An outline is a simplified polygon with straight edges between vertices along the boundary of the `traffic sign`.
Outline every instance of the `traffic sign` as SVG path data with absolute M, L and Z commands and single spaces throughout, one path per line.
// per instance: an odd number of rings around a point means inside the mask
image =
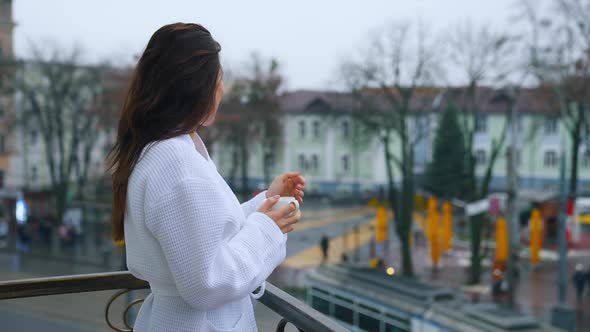
M 467 204 L 465 209 L 467 216 L 474 216 L 480 214 L 489 210 L 490 204 L 488 199 L 485 199 L 478 201 Z

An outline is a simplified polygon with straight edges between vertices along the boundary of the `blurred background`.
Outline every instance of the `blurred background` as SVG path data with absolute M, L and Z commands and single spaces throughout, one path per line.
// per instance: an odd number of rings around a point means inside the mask
M 110 236 L 111 182 L 105 161 L 115 139 L 119 115 L 134 65 L 152 33 L 164 24 L 180 21 L 202 23 L 222 46 L 225 93 L 216 124 L 200 132 L 220 172 L 242 201 L 265 189 L 275 176 L 288 171 L 299 171 L 307 178 L 302 220 L 288 238 L 287 258 L 269 280 L 351 330 L 382 331 L 511 331 L 590 330 L 590 0 L 410 1 L 302 1 L 283 3 L 259 0 L 243 2 L 149 1 L 0 0 L 0 280 L 125 270 L 125 243 L 113 243 Z M 0 301 L 2 331 L 108 331 L 102 310 L 112 292 L 107 292 Z M 280 316 L 257 304 L 257 320 L 261 331 L 272 330 Z

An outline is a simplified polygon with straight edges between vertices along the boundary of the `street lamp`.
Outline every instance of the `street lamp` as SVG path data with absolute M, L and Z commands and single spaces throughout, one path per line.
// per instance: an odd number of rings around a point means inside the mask
M 515 258 L 517 257 L 519 249 L 518 243 L 519 237 L 519 228 L 516 207 L 517 194 L 518 188 L 517 177 L 516 158 L 517 132 L 517 88 L 512 86 L 508 89 L 510 113 L 510 144 L 507 174 L 508 175 L 507 192 L 507 217 L 509 232 L 508 231 L 509 241 L 509 252 L 508 259 L 507 278 L 509 290 L 509 300 L 511 305 L 514 305 L 515 287 L 515 279 L 517 267 Z
M 27 220 L 27 205 L 25 200 L 22 194 L 19 194 L 16 203 L 15 213 L 15 217 L 17 222 L 17 224 L 22 225 L 26 224 Z

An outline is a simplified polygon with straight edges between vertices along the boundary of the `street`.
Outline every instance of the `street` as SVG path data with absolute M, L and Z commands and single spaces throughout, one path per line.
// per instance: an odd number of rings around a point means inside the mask
M 340 263 L 342 253 L 346 253 L 350 261 L 355 262 L 358 254 L 358 261 L 363 264 L 368 263 L 375 219 L 375 210 L 362 207 L 354 208 L 328 208 L 303 211 L 303 218 L 289 237 L 287 245 L 287 258 L 268 280 L 281 287 L 303 287 L 305 271 L 321 264 L 322 256 L 319 245 L 321 237 L 325 235 L 330 239 L 328 264 Z M 103 317 L 105 305 L 114 291 L 42 297 L 0 301 L 0 318 L 2 322 L 2 331 L 109 331 Z M 91 273 L 119 270 L 121 265 L 121 251 L 114 247 L 106 266 L 101 258 L 92 257 L 92 250 L 66 248 L 56 257 L 48 250 L 33 246 L 31 254 L 18 254 L 8 251 L 0 252 L 0 281 L 35 277 Z M 482 283 L 477 287 L 464 287 L 469 259 L 468 248 L 457 246 L 443 256 L 438 269 L 433 269 L 425 243 L 417 240 L 412 250 L 415 273 L 428 282 L 461 291 L 473 301 L 491 300 L 489 289 L 491 276 L 487 271 L 482 274 Z M 546 259 L 533 269 L 526 259 L 522 259 L 516 299 L 519 310 L 535 316 L 544 321 L 549 321 L 551 308 L 557 301 L 557 260 Z M 261 331 L 273 329 L 281 318 L 262 304 L 256 304 L 257 321 Z M 385 264 L 398 270 L 400 263 L 397 239 L 391 226 L 389 232 L 390 248 L 385 257 Z M 576 263 L 588 263 L 590 256 L 580 254 L 569 259 L 568 292 L 568 305 L 576 308 L 575 295 L 569 279 Z M 590 326 L 590 298 L 586 298 L 581 307 L 578 326 Z M 122 323 L 119 316 L 123 310 L 122 303 L 118 303 L 113 307 L 114 321 Z M 133 297 L 145 297 L 146 291 L 137 291 Z M 89 245 L 81 242 L 80 246 Z

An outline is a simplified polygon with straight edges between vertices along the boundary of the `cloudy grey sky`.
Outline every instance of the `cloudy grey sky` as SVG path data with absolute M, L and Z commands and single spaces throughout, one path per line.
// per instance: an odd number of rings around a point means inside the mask
M 468 18 L 475 22 L 486 22 L 500 27 L 505 24 L 514 6 L 514 0 L 485 1 L 481 0 L 299 0 L 285 1 L 273 0 L 246 0 L 242 1 L 216 0 L 203 1 L 197 0 L 14 0 L 14 17 L 18 24 L 15 34 L 15 46 L 17 55 L 26 56 L 31 42 L 53 40 L 64 46 L 70 46 L 76 43 L 81 44 L 86 51 L 88 60 L 110 59 L 116 62 L 131 63 L 134 55 L 140 53 L 152 33 L 162 25 L 176 21 L 197 22 L 205 25 L 222 45 L 224 62 L 231 67 L 239 67 L 253 50 L 265 56 L 276 56 L 282 64 L 288 88 L 330 88 L 338 63 L 361 42 L 369 30 L 390 20 L 418 18 L 429 24 L 432 32 L 437 33 L 447 26 Z

